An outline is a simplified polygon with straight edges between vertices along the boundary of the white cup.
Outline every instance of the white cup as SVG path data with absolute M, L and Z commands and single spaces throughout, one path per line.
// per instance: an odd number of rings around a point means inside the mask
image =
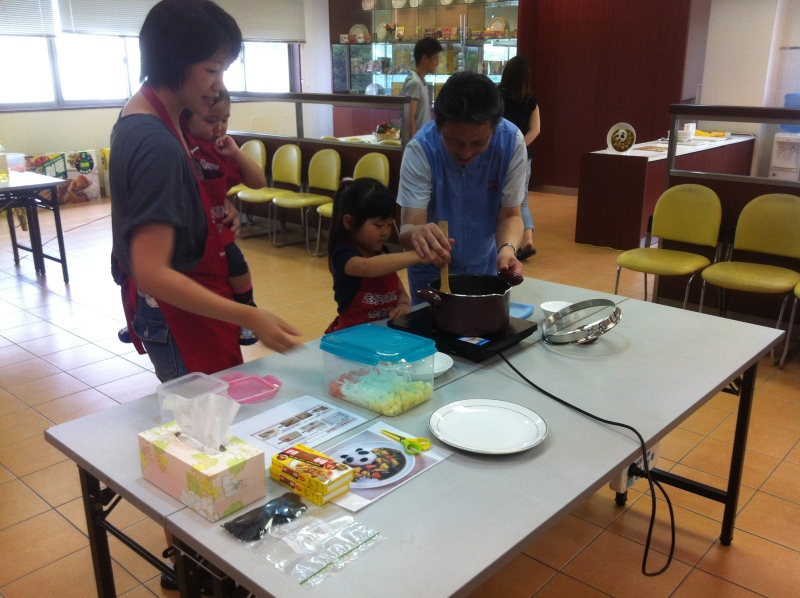
M 549 301 L 541 304 L 540 306 L 545 318 L 573 304 L 573 303 L 565 301 Z
M 683 130 L 689 132 L 693 135 L 695 134 L 696 128 L 696 124 L 694 123 L 687 123 L 685 124 L 684 125 Z

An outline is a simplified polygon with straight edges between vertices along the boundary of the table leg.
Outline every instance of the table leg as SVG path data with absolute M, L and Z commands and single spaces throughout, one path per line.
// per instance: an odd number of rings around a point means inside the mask
M 102 598 L 115 598 L 116 594 L 107 532 L 98 519 L 98 514 L 102 514 L 104 502 L 102 498 L 99 480 L 83 469 L 79 467 L 80 478 L 85 514 L 98 596 Z
M 722 525 L 722 530 L 720 540 L 723 545 L 730 545 L 733 537 L 733 532 L 739 495 L 746 450 L 746 444 L 752 408 L 755 380 L 758 364 L 757 362 L 745 371 L 740 389 L 739 402 L 730 467 Z
M 12 241 L 12 247 L 14 258 L 15 264 L 19 264 L 19 252 L 17 242 L 14 220 L 13 207 L 7 207 L 6 211 L 9 229 L 9 233 Z
M 69 282 L 66 256 L 62 226 L 60 216 L 60 210 L 57 197 L 57 187 L 53 187 L 51 190 L 51 197 L 56 198 L 53 202 L 53 211 L 57 235 L 57 239 L 61 261 L 63 277 L 65 283 Z
M 44 258 L 44 249 L 42 246 L 42 230 L 39 224 L 39 216 L 38 209 L 35 202 L 25 205 L 25 212 L 28 216 L 28 233 L 31 239 L 31 252 L 33 255 L 33 262 L 34 268 L 39 274 L 44 275 L 45 271 Z

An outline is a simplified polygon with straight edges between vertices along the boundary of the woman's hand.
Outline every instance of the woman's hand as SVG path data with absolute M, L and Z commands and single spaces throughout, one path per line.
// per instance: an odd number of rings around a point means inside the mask
M 395 307 L 390 311 L 389 315 L 389 319 L 393 319 L 406 314 L 410 312 L 411 310 L 410 302 L 407 299 L 403 301 L 398 301 Z
M 260 341 L 269 348 L 281 353 L 288 351 L 301 343 L 298 337 L 302 336 L 301 332 L 271 312 L 253 307 L 251 316 L 245 326 L 254 332 Z
M 229 199 L 227 197 L 224 201 L 225 215 L 222 222 L 224 226 L 228 227 L 234 236 L 238 236 L 241 228 L 241 221 L 239 217 L 239 212 Z

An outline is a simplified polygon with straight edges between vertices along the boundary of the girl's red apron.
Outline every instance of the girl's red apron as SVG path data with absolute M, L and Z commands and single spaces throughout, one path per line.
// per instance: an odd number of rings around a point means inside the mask
M 159 307 L 174 338 L 188 371 L 211 374 L 243 363 L 239 342 L 238 325 L 191 313 L 171 305 L 157 298 Z M 201 201 L 205 212 L 208 232 L 203 256 L 193 269 L 183 273 L 203 286 L 219 295 L 232 300 L 233 294 L 227 278 L 228 266 L 225 254 L 222 234 L 226 192 L 226 180 L 225 176 L 201 180 L 191 156 L 186 154 L 194 172 Z M 142 92 L 175 137 L 180 141 L 181 135 L 175 128 L 163 104 L 150 86 L 142 85 Z M 123 289 L 123 297 L 134 298 L 133 313 L 136 305 L 136 288 Z M 131 304 L 126 306 L 129 330 L 133 334 Z M 134 288 L 134 282 L 128 278 L 128 284 Z
M 393 272 L 379 277 L 363 277 L 358 291 L 345 311 L 339 314 L 326 330 L 325 334 L 346 328 L 388 317 L 389 312 L 397 305 L 399 278 L 397 274 Z

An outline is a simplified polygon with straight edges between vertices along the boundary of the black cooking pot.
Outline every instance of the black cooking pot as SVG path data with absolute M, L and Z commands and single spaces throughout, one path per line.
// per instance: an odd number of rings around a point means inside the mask
M 441 279 L 435 279 L 430 283 L 431 288 L 417 290 L 415 294 L 430 304 L 431 316 L 434 329 L 459 336 L 472 336 L 484 338 L 492 338 L 501 336 L 507 332 L 509 323 L 510 291 L 512 287 L 522 282 L 523 278 L 521 274 L 504 271 L 497 276 L 480 274 L 458 274 L 449 276 L 450 293 L 440 291 Z

